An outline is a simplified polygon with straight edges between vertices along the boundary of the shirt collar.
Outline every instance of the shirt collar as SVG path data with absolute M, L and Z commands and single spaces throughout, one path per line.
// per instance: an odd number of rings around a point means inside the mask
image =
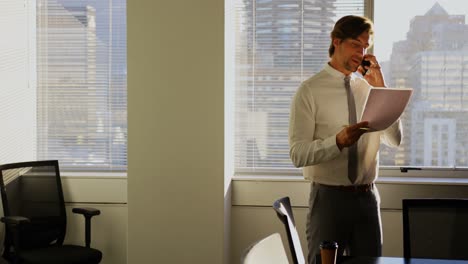
M 330 66 L 329 63 L 327 63 L 324 68 L 325 71 L 334 77 L 338 78 L 343 79 L 347 76 L 346 75 Z M 353 79 L 354 81 L 355 76 L 352 72 L 350 75 L 352 81 Z

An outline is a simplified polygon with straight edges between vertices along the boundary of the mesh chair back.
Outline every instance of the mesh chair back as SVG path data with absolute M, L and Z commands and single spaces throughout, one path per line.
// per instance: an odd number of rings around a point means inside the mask
M 305 264 L 305 261 L 299 236 L 297 231 L 290 201 L 289 197 L 283 197 L 283 198 L 276 200 L 273 205 L 274 210 L 276 211 L 279 218 L 285 226 L 292 257 L 293 262 L 300 264 Z
M 403 220 L 404 242 L 404 257 L 420 258 L 453 259 L 468 260 L 468 245 L 467 241 L 468 235 L 468 199 L 403 199 Z
M 7 216 L 21 216 L 29 218 L 31 222 L 25 226 L 20 231 L 21 248 L 27 249 L 51 245 L 55 243 L 61 245 L 64 239 L 66 227 L 66 214 L 62 189 L 59 172 L 58 161 L 39 161 L 37 162 L 29 162 L 10 164 L 0 166 L 0 183 L 4 215 Z M 6 231 L 5 244 L 7 247 L 12 245 L 12 234 Z

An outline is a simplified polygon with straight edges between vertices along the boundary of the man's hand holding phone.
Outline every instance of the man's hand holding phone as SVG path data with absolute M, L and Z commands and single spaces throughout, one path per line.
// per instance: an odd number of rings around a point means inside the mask
M 370 54 L 365 54 L 361 63 L 361 65 L 358 70 L 363 76 L 367 81 L 369 84 L 375 87 L 386 87 L 384 79 L 383 74 L 381 71 L 380 65 L 378 63 L 375 56 Z
M 362 76 L 365 76 L 368 70 L 368 66 L 369 68 L 371 64 L 370 61 L 365 60 L 363 59 L 361 63 L 362 71 Z

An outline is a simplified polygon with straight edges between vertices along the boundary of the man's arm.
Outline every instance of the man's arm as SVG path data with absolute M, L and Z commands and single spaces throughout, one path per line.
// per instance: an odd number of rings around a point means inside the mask
M 384 77 L 380 66 L 377 61 L 376 57 L 370 54 L 366 54 L 364 58 L 365 60 L 369 61 L 371 65 L 367 67 L 368 69 L 367 73 L 364 77 L 369 84 L 375 87 L 386 87 Z M 385 130 L 384 130 L 381 138 L 384 144 L 395 147 L 400 145 L 402 138 L 402 126 L 399 118 L 397 121 Z
M 399 118 L 398 120 L 389 127 L 383 131 L 382 136 L 381 134 L 381 139 L 383 143 L 389 146 L 396 147 L 398 147 L 401 143 L 403 135 L 401 122 Z
M 336 136 L 334 135 L 324 139 L 314 139 L 315 129 L 315 104 L 312 96 L 304 93 L 303 89 L 299 88 L 292 102 L 291 107 L 289 130 L 290 157 L 293 163 L 297 167 L 302 167 L 309 166 L 333 159 L 339 155 L 340 151 L 336 144 Z
M 370 54 L 366 54 L 365 56 L 364 54 L 364 60 L 370 62 L 370 66 L 366 66 L 367 73 L 364 75 L 364 79 L 371 85 L 374 87 L 386 87 L 386 86 L 383 74 L 381 70 L 381 68 L 375 56 Z M 358 69 L 358 71 L 362 74 L 364 70 L 363 69 L 361 65 Z

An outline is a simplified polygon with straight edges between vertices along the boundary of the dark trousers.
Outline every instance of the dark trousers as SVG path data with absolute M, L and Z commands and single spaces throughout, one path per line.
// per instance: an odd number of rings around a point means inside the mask
M 320 253 L 319 245 L 322 241 L 329 240 L 338 242 L 338 255 L 342 255 L 346 251 L 346 255 L 355 256 L 381 256 L 382 246 L 382 238 L 380 208 L 380 197 L 377 189 L 375 185 L 368 191 L 357 191 L 343 190 L 312 183 L 309 201 L 309 210 L 306 229 L 309 253 L 308 256 L 308 263 L 315 264 L 315 256 Z

